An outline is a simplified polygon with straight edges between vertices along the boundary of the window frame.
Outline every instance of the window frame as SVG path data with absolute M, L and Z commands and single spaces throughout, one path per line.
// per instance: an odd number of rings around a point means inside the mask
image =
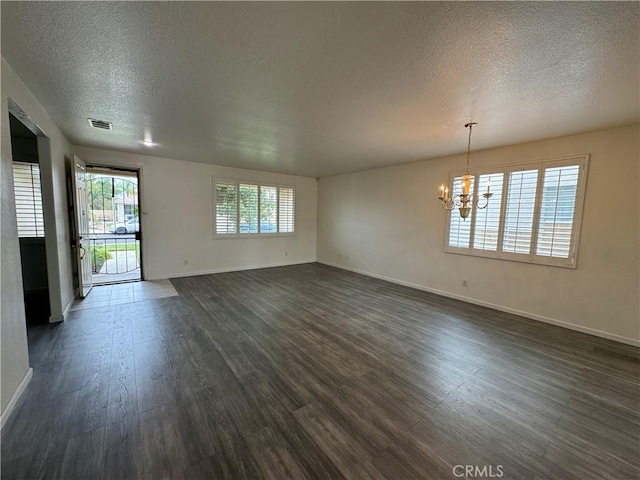
M 213 213 L 212 217 L 213 221 L 213 239 L 220 239 L 260 238 L 279 237 L 290 237 L 296 235 L 297 216 L 296 199 L 296 189 L 293 185 L 242 179 L 225 177 L 219 177 L 213 176 Z M 236 215 L 237 217 L 235 233 L 217 233 L 217 201 L 216 188 L 218 183 L 231 184 L 235 185 L 236 197 Z M 254 233 L 240 233 L 240 198 L 239 191 L 240 185 L 244 185 L 257 186 L 258 231 Z M 276 232 L 261 232 L 261 187 L 276 188 Z M 292 189 L 293 195 L 293 232 L 280 232 L 280 188 Z
M 444 245 L 444 252 L 479 257 L 576 269 L 577 261 L 589 163 L 589 153 L 568 156 L 490 166 L 486 166 L 469 169 L 469 173 L 473 176 L 473 183 L 474 193 L 479 183 L 479 176 L 490 174 L 503 174 L 501 205 L 499 217 L 498 242 L 496 251 L 474 248 L 475 227 L 477 206 L 474 206 L 468 219 L 471 223 L 469 242 L 469 247 L 457 247 L 449 245 L 451 214 L 459 215 L 457 207 L 447 212 Z M 572 165 L 579 165 L 574 212 L 568 258 L 537 255 L 537 249 L 544 180 L 546 169 Z M 538 173 L 533 216 L 530 250 L 529 254 L 522 254 L 502 251 L 505 229 L 506 210 L 510 173 L 520 171 L 538 169 Z M 453 191 L 454 179 L 465 173 L 464 169 L 450 171 L 448 187 Z

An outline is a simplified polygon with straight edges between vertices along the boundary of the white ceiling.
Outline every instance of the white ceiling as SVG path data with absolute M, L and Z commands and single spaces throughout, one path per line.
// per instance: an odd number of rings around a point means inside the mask
M 465 151 L 467 138 L 463 124 L 472 119 L 480 124 L 474 131 L 474 150 L 639 122 L 640 19 L 638 2 L 488 2 L 329 3 L 87 2 L 1 2 L 2 53 L 72 143 L 238 167 L 311 176 L 322 176 L 426 159 Z M 112 121 L 114 131 L 91 130 L 87 117 Z M 147 132 L 159 145 L 149 148 L 139 144 Z

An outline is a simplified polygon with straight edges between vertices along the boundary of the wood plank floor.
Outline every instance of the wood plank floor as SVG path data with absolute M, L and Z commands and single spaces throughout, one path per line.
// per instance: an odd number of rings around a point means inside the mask
M 2 479 L 129 479 L 343 479 L 449 479 L 465 473 L 464 466 L 479 467 L 466 478 L 489 478 L 489 472 L 510 479 L 640 479 L 640 356 L 639 349 L 316 264 L 305 265 L 177 279 L 172 281 L 180 296 L 72 312 L 65 324 L 39 327 L 29 331 L 30 356 L 35 375 L 2 432 Z

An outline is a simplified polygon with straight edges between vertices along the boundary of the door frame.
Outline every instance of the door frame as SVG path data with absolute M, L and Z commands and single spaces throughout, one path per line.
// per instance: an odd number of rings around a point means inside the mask
M 143 219 L 147 212 L 143 210 L 143 200 L 142 169 L 142 165 L 133 165 L 119 164 L 111 162 L 98 162 L 89 160 L 85 160 L 86 165 L 88 170 L 95 168 L 103 170 L 113 170 L 115 173 L 120 172 L 135 173 L 138 181 L 137 189 L 140 232 L 140 282 L 145 280 L 146 249 L 144 244 L 145 240 L 145 227 Z
M 62 276 L 59 263 L 58 240 L 59 227 L 56 223 L 56 216 L 54 196 L 53 166 L 54 162 L 51 151 L 50 140 L 47 134 L 12 98 L 8 96 L 8 112 L 12 114 L 37 136 L 37 148 L 41 177 L 41 184 L 45 230 L 45 244 L 48 282 L 49 288 L 49 300 L 51 312 L 49 323 L 55 323 L 63 321 L 66 313 L 74 301 L 73 297 L 66 300 L 63 296 L 64 288 L 62 284 L 65 280 Z M 8 115 L 4 118 L 8 126 L 9 120 Z M 65 170 L 68 158 L 65 154 Z

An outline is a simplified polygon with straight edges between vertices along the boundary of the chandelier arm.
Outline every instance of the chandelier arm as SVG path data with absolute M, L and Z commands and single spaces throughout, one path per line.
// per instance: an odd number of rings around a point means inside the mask
M 452 211 L 455 206 L 454 200 L 450 198 L 448 199 L 442 199 L 441 202 L 442 208 L 447 211 Z
M 485 200 L 485 202 L 483 206 L 480 205 L 480 199 L 478 196 L 476 208 L 480 209 L 484 209 L 488 206 L 489 202 L 489 197 L 487 197 L 483 195 L 483 197 Z
M 452 197 L 452 202 L 455 207 L 459 207 L 463 205 L 464 204 L 463 197 L 459 194 Z

